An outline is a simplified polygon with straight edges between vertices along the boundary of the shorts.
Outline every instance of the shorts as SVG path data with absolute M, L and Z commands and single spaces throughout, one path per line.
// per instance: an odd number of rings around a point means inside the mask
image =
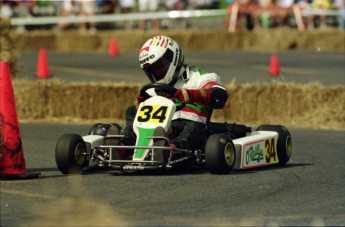
M 139 0 L 138 3 L 138 9 L 140 12 L 151 11 L 158 11 L 159 7 L 159 0 Z
M 123 8 L 134 8 L 135 6 L 135 0 L 121 0 L 119 1 L 120 3 L 120 7 Z
M 329 9 L 330 7 L 330 1 L 326 0 L 314 0 L 312 3 L 312 8 L 321 9 Z

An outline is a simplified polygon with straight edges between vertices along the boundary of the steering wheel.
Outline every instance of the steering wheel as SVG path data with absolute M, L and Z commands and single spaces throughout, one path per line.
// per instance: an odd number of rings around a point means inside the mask
M 177 90 L 175 87 L 166 84 L 158 83 L 150 83 L 152 84 L 148 84 L 142 87 L 139 93 L 140 96 L 147 98 L 151 97 L 147 92 L 147 90 L 152 89 L 154 89 L 156 94 L 163 97 L 170 98 L 174 95 Z

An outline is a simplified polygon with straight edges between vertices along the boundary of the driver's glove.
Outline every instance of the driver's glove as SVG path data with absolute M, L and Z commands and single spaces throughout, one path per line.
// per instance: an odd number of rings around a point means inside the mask
M 206 89 L 189 89 L 181 88 L 183 89 L 179 89 L 175 92 L 174 97 L 175 98 L 179 99 L 182 103 L 195 102 L 206 106 L 210 105 L 211 101 L 211 95 L 210 90 Z
M 139 104 L 147 99 L 147 97 L 142 97 L 144 96 L 137 95 L 136 98 L 138 106 Z
M 125 111 L 125 118 L 126 122 L 133 122 L 137 111 L 136 107 L 133 105 L 131 106 L 129 106 Z

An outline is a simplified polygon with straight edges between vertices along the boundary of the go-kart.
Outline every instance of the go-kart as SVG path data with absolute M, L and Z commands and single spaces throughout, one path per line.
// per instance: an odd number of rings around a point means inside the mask
M 139 104 L 133 124 L 133 129 L 137 137 L 135 145 L 130 146 L 120 144 L 122 127 L 118 124 L 112 123 L 96 123 L 90 129 L 88 135 L 68 134 L 62 135 L 57 142 L 55 152 L 56 163 L 60 171 L 65 174 L 80 173 L 98 167 L 128 172 L 149 170 L 172 169 L 184 167 L 204 167 L 213 174 L 225 174 L 234 170 L 253 168 L 271 165 L 284 165 L 289 161 L 292 150 L 292 142 L 290 133 L 284 126 L 276 125 L 261 125 L 254 131 L 245 126 L 245 133 L 239 136 L 230 129 L 234 124 L 211 122 L 209 118 L 206 127 L 207 137 L 205 142 L 199 149 L 188 150 L 170 146 L 171 136 L 171 121 L 176 110 L 184 106 L 181 102 L 178 106 L 170 97 L 175 93 L 176 89 L 168 85 L 154 83 L 144 86 L 140 92 L 140 96 L 147 96 L 146 100 Z M 120 151 L 132 151 L 132 155 L 128 157 L 121 157 Z

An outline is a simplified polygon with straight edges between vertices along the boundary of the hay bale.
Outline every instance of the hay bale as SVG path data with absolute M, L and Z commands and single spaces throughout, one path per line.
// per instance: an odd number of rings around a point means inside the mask
M 299 48 L 298 49 L 302 48 L 305 50 L 324 50 L 341 51 L 345 51 L 345 45 L 344 43 L 345 35 L 344 31 L 341 31 L 337 29 L 329 29 L 325 30 L 315 30 L 311 32 L 304 33 L 300 33 L 299 37 L 300 38 L 296 39 L 296 43 Z
M 256 84 L 228 85 L 225 86 L 230 96 L 227 103 L 223 109 L 214 111 L 212 118 L 214 120 L 219 120 L 248 124 L 281 124 L 294 125 L 300 127 L 325 128 L 336 128 L 345 129 L 345 86 L 325 87 L 317 83 L 301 85 L 290 83 L 277 83 L 268 84 Z
M 49 118 L 49 107 L 48 105 L 49 101 L 49 97 L 47 92 L 52 85 L 53 81 L 49 80 L 29 81 L 31 80 L 19 80 L 15 79 L 17 80 L 13 80 L 14 93 L 16 100 L 16 107 L 19 119 L 44 119 Z
M 212 120 L 234 122 L 246 124 L 277 124 L 292 125 L 300 127 L 345 129 L 345 86 L 326 87 L 319 84 L 299 84 L 275 82 L 276 83 L 258 84 L 225 85 L 230 95 L 229 99 L 224 108 L 213 112 Z M 28 81 L 14 80 L 14 89 L 16 98 L 18 115 L 21 120 L 34 119 L 78 119 L 98 121 L 100 119 L 124 119 L 124 112 L 127 107 L 135 103 L 135 97 L 142 85 L 136 84 L 112 83 L 108 82 L 98 83 L 94 82 L 88 83 L 68 83 L 50 79 L 42 81 Z
M 0 21 L 1 35 L 5 35 L 4 36 L 9 34 L 10 32 L 10 20 L 2 17 L 0 17 Z
M 167 35 L 178 41 L 185 51 L 196 50 L 220 51 L 229 50 L 251 50 L 266 51 L 289 50 L 293 49 L 300 50 L 313 50 L 320 49 L 327 50 L 344 51 L 344 32 L 336 29 L 319 30 L 300 32 L 295 29 L 278 28 L 276 29 L 259 29 L 252 31 L 240 31 L 233 33 L 229 33 L 226 29 L 214 30 L 209 30 L 189 29 L 184 31 L 171 29 L 162 31 L 148 31 L 144 32 L 140 30 L 125 30 L 105 31 L 97 32 L 96 34 L 84 33 L 76 31 L 66 31 L 62 33 L 54 33 L 50 31 L 31 31 L 21 34 L 14 34 L 14 38 L 17 48 L 21 50 L 36 50 L 41 47 L 58 51 L 66 51 L 70 52 L 77 51 L 93 51 L 104 52 L 108 50 L 110 38 L 114 37 L 117 40 L 120 52 L 136 52 L 143 44 L 148 39 L 156 35 Z
M 54 50 L 57 48 L 56 43 L 56 34 L 52 32 L 36 30 L 37 31 L 33 31 L 22 33 L 14 34 L 14 42 L 16 43 L 16 47 L 18 50 L 25 51 L 36 51 L 41 48 L 50 49 L 50 50 Z
M 68 51 L 66 52 L 74 51 L 78 52 L 87 51 L 97 50 L 100 46 L 100 40 L 98 35 L 94 34 L 77 32 L 78 31 L 74 31 L 72 32 L 68 32 L 56 35 L 56 46 L 57 50 L 62 51 Z
M 139 85 L 131 85 L 113 84 L 109 82 L 99 83 L 92 82 L 90 83 L 67 83 L 59 82 L 48 91 L 49 97 L 49 107 L 50 105 L 49 116 L 55 118 L 63 118 L 67 116 L 72 118 L 93 119 L 109 118 L 118 119 L 122 119 L 124 116 L 124 112 L 127 107 L 133 104 L 133 100 L 135 100 L 135 94 L 138 94 Z
M 15 78 L 18 72 L 17 63 L 18 58 L 15 53 L 14 49 L 14 45 L 12 39 L 10 35 L 11 25 L 10 27 L 10 22 L 8 19 L 0 18 L 0 61 L 5 61 L 9 63 L 10 70 L 12 79 L 13 78 Z

